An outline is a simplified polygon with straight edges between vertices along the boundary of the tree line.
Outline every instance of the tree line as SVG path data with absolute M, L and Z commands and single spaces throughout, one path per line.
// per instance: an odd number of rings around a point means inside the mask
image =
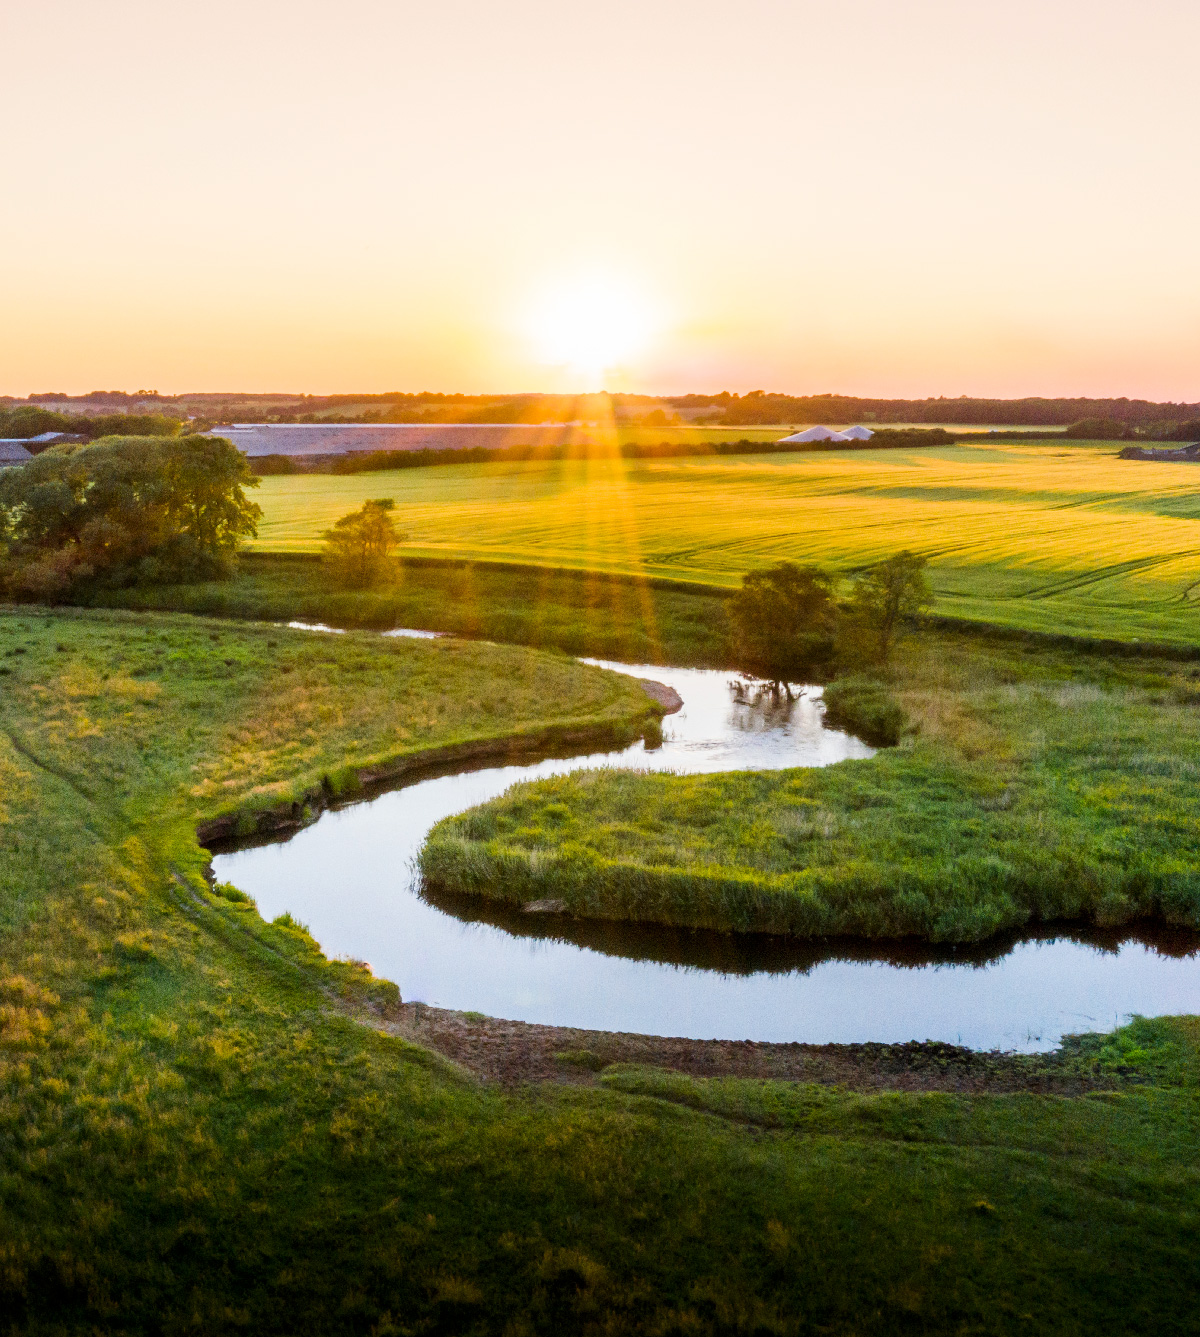
M 108 436 L 175 436 L 181 431 L 183 425 L 179 418 L 158 414 L 116 412 L 99 415 L 53 411 L 34 405 L 23 405 L 8 409 L 0 409 L 0 439 L 28 440 L 45 433 L 59 433 L 82 436 L 93 441 Z
M 996 399 L 980 398 L 874 399 L 831 394 L 796 396 L 759 390 L 745 394 L 687 395 L 671 397 L 665 401 L 675 408 L 711 408 L 719 413 L 720 425 L 737 426 L 832 422 L 954 423 L 973 426 L 1068 426 L 1090 419 L 1105 419 L 1152 431 L 1185 421 L 1200 419 L 1200 403 L 1151 402 L 1139 399 L 1047 398 Z

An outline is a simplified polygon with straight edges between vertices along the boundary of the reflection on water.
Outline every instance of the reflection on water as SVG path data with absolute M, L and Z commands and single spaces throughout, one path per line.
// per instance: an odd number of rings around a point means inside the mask
M 378 975 L 398 982 L 405 999 L 534 1022 L 701 1038 L 828 1041 L 939 1039 L 984 1048 L 1051 1049 L 1065 1032 L 1114 1027 L 1132 1013 L 1200 1012 L 1196 935 L 1138 937 L 1043 935 L 960 953 L 842 940 L 819 943 L 663 929 L 531 915 L 476 898 L 422 896 L 414 870 L 414 859 L 433 822 L 498 795 L 515 782 L 600 764 L 685 772 L 816 766 L 873 755 L 862 742 L 822 726 L 819 688 L 776 697 L 722 672 L 604 664 L 674 686 L 686 704 L 663 722 L 664 744 L 650 751 L 640 742 L 620 752 L 436 775 L 332 813 L 287 840 L 216 856 L 215 873 L 253 894 L 267 919 L 287 910 L 308 925 L 327 953 L 367 959 Z

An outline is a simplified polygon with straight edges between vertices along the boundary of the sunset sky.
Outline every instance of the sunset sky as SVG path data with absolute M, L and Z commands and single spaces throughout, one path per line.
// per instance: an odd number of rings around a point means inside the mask
M 886 0 L 625 2 L 330 0 L 44 0 L 0 6 L 0 45 L 6 53 L 0 134 L 5 186 L 0 222 L 0 393 L 93 388 L 503 391 L 608 388 L 652 392 L 766 389 L 882 395 L 1121 395 L 1200 401 L 1200 100 L 1195 77 L 1200 24 L 1198 0 Z

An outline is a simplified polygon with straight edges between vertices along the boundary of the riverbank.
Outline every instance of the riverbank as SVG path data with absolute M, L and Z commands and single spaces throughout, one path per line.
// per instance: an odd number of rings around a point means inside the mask
M 484 1081 L 512 1089 L 534 1081 L 592 1085 L 604 1079 L 620 1082 L 631 1068 L 653 1068 L 690 1077 L 819 1084 L 862 1093 L 935 1091 L 973 1095 L 1027 1093 L 1069 1095 L 1116 1089 L 1146 1077 L 1123 1060 L 1130 1036 L 1071 1036 L 1051 1054 L 1023 1055 L 981 1051 L 937 1042 L 837 1044 L 774 1043 L 693 1039 L 541 1025 L 428 1006 L 422 1003 L 407 1003 L 394 1010 L 385 1023 L 386 1030 L 437 1051 Z M 1171 1034 L 1171 1022 L 1141 1022 L 1131 1033 L 1155 1038 Z
M 900 745 L 873 758 L 821 770 L 691 776 L 608 771 L 580 772 L 525 785 L 433 828 L 420 862 L 431 889 L 524 903 L 553 899 L 570 915 L 696 928 L 806 936 L 854 935 L 966 944 L 1033 924 L 1071 922 L 1110 927 L 1147 919 L 1200 928 L 1200 816 L 1192 799 L 1200 778 L 1200 747 L 1195 726 L 1200 694 L 1196 670 L 1159 661 L 1072 656 L 1054 649 L 930 633 L 905 642 L 887 684 L 911 724 Z

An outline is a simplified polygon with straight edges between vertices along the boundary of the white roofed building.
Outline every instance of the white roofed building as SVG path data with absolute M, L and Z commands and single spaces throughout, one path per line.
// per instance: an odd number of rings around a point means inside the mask
M 844 434 L 822 425 L 818 425 L 801 432 L 796 433 L 781 439 L 778 444 L 802 444 L 826 441 L 835 442 L 843 442 L 850 439 Z

